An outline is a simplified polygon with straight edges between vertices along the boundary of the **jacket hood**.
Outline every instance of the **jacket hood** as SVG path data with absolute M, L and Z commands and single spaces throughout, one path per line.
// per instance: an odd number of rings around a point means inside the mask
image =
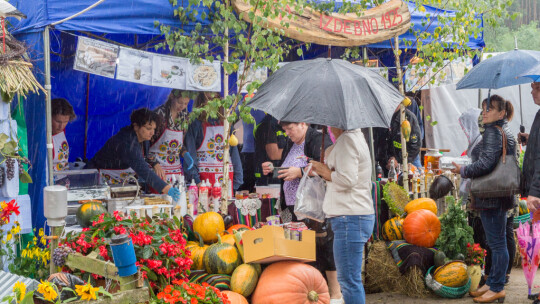
M 469 146 L 480 136 L 479 123 L 479 117 L 481 113 L 481 110 L 476 108 L 472 108 L 467 110 L 459 117 L 459 121 L 460 125 L 468 140 Z

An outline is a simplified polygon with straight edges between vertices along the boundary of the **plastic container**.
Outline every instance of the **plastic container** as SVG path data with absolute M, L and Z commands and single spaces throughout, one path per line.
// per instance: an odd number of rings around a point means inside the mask
M 202 181 L 201 185 L 199 188 L 199 208 L 200 206 L 199 212 L 204 213 L 210 211 L 209 208 L 209 189 L 211 185 L 207 185 L 206 181 Z
M 118 274 L 120 277 L 124 277 L 136 274 L 137 273 L 136 258 L 132 240 L 129 236 L 125 234 L 116 235 L 111 238 L 110 246 L 111 246 L 114 261 L 115 265 L 118 269 Z
M 52 186 L 47 186 L 43 189 L 44 193 L 44 215 L 47 219 L 48 226 L 53 227 L 57 227 L 64 226 L 68 211 L 67 206 L 67 189 L 65 186 L 56 185 Z
M 193 209 L 193 215 L 197 215 L 198 213 L 198 188 L 196 184 L 195 183 L 194 179 L 192 179 L 192 182 L 188 189 L 188 199 Z
M 442 156 L 439 151 L 438 149 L 428 149 L 428 152 L 425 154 L 424 159 L 424 166 L 428 167 L 427 166 L 428 163 L 431 163 L 431 169 L 437 174 L 439 171 L 440 167 L 439 163 L 440 159 Z

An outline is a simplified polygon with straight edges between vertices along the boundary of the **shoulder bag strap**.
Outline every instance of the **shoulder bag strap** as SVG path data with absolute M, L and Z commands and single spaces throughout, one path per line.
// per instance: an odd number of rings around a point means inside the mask
M 502 145 L 503 143 L 502 150 L 503 148 L 502 157 L 502 162 L 505 163 L 507 151 L 507 139 L 506 135 L 504 131 L 500 126 L 496 126 L 497 130 L 498 128 L 500 132 L 501 130 L 502 136 Z

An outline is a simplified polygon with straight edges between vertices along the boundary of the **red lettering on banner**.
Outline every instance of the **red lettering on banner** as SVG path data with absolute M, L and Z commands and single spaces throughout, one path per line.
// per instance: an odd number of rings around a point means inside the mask
M 340 33 L 359 36 L 377 34 L 380 32 L 379 25 L 379 21 L 384 29 L 389 29 L 398 25 L 403 22 L 403 18 L 398 12 L 398 7 L 388 12 L 383 13 L 380 20 L 373 18 L 366 20 L 347 20 L 331 16 L 327 16 L 323 14 L 320 15 L 319 24 L 319 28 L 329 32 Z
M 394 9 L 394 22 L 393 22 L 396 27 L 397 25 L 402 23 L 403 19 L 401 15 L 398 13 L 398 9 L 396 9 L 398 8 Z M 397 23 L 396 20 L 398 17 L 399 19 L 399 20 Z
M 372 32 L 371 25 L 369 21 L 363 20 L 362 22 L 364 34 L 367 35 L 368 33 L 371 34 Z
M 343 29 L 343 23 L 342 19 L 338 18 L 334 18 L 334 30 L 332 31 L 337 32 L 341 32 Z M 336 28 L 338 24 L 339 21 L 340 28 L 338 29 Z
M 329 17 L 328 22 L 324 25 L 323 29 L 327 31 L 332 32 L 332 29 L 327 26 L 331 23 L 331 22 L 333 18 L 331 16 L 327 16 Z
M 351 32 L 347 30 L 350 30 L 350 24 L 353 22 L 346 20 L 344 22 L 344 27 L 343 32 L 346 34 L 354 34 Z
M 376 18 L 372 18 L 370 21 L 373 32 L 373 34 L 377 34 L 379 31 L 378 26 L 378 22 Z M 374 23 L 376 24 L 373 24 Z
M 361 25 L 359 21 L 354 21 L 354 34 L 358 36 L 361 36 L 362 34 L 362 30 Z

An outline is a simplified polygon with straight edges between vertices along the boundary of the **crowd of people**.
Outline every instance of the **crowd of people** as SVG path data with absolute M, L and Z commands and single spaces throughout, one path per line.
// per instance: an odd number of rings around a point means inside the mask
M 294 211 L 297 190 L 305 168 L 311 164 L 313 172 L 326 180 L 327 185 L 323 208 L 327 219 L 324 223 L 306 222 L 317 233 L 317 260 L 315 265 L 327 279 L 332 303 L 365 303 L 365 297 L 361 277 L 364 245 L 372 234 L 375 219 L 371 191 L 372 164 L 366 138 L 362 130 L 342 130 L 331 126 L 329 136 L 315 126 L 300 122 L 278 121 L 269 115 L 261 115 L 253 129 L 253 149 L 241 153 L 235 145 L 230 147 L 231 162 L 230 175 L 233 190 L 252 190 L 257 185 L 281 184 L 281 217 L 284 222 L 297 221 Z M 87 164 L 87 168 L 96 168 L 109 184 L 119 183 L 127 174 L 135 173 L 156 192 L 168 194 L 177 199 L 180 194 L 170 183 L 173 176 L 184 176 L 186 182 L 200 183 L 207 180 L 212 184 L 223 179 L 224 125 L 222 120 L 209 118 L 205 112 L 190 122 L 187 109 L 190 99 L 194 99 L 194 107 L 203 107 L 209 100 L 220 97 L 212 93 L 199 93 L 193 98 L 193 93 L 175 89 L 171 91 L 165 103 L 153 111 L 145 108 L 136 110 L 130 116 L 131 123 L 109 139 Z M 507 282 L 515 249 L 511 228 L 516 196 L 481 198 L 467 194 L 470 181 L 489 174 L 494 170 L 504 149 L 508 155 L 517 153 L 518 144 L 527 147 L 523 163 L 522 196 L 527 198 L 527 204 L 532 213 L 540 207 L 540 110 L 536 115 L 530 134 L 512 134 L 508 126 L 514 111 L 512 103 L 495 94 L 482 102 L 482 109 L 467 110 L 459 119 L 469 142 L 467 154 L 473 160 L 469 166 L 456 165 L 452 171 L 464 178 L 461 190 L 462 198 L 470 200 L 469 206 L 470 222 L 475 229 L 475 237 L 488 251 L 483 284 L 471 294 L 476 302 L 487 303 L 505 299 L 504 287 Z M 64 131 L 67 123 L 75 118 L 74 110 L 65 99 L 53 99 L 53 120 L 54 170 L 61 171 L 68 168 L 69 148 Z M 387 169 L 392 160 L 401 161 L 399 116 L 396 108 L 390 129 L 375 130 L 377 161 Z M 421 116 L 417 115 L 418 105 L 414 102 L 405 115 L 412 125 L 410 142 L 407 146 L 410 162 L 420 168 L 420 149 L 424 137 Z M 540 83 L 532 83 L 532 95 L 535 103 L 540 106 Z

